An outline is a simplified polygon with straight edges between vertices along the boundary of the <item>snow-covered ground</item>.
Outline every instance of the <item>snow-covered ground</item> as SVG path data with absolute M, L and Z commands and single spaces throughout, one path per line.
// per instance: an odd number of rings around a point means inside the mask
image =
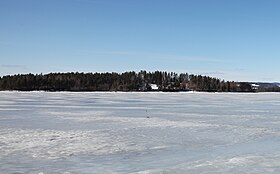
M 73 173 L 77 174 L 84 173 L 127 173 L 144 174 L 151 173 L 155 174 L 166 173 L 174 174 L 181 173 L 280 173 L 280 94 L 276 93 L 243 94 L 233 93 L 115 93 L 75 93 L 63 92 L 59 93 L 39 92 L 0 92 L 0 174 L 13 173 L 47 174 L 60 173 L 68 174 Z

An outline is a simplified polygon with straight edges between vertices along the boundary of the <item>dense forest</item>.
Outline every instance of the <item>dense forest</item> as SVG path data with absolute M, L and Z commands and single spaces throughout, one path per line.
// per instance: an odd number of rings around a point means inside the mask
M 27 74 L 9 75 L 0 77 L 0 90 L 8 90 L 31 91 L 35 90 L 54 91 L 196 91 L 219 92 L 254 92 L 254 90 L 249 83 L 241 82 L 226 81 L 211 77 L 184 73 L 179 74 L 172 72 L 164 72 L 158 71 L 152 72 L 142 71 L 138 72 L 131 71 L 133 72 L 115 73 L 73 73 L 53 73 L 42 75 L 44 74 Z

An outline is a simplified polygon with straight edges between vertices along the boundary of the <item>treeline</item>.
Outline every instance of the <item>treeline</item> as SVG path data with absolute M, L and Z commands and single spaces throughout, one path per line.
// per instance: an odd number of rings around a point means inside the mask
M 157 91 L 189 91 L 191 90 L 196 91 L 219 92 L 254 92 L 250 84 L 243 82 L 237 82 L 220 80 L 220 79 L 207 76 L 196 75 L 185 73 L 178 74 L 173 72 L 164 72 L 160 71 L 150 72 L 144 71 L 136 72 L 132 71 L 132 72 L 117 73 L 111 72 L 113 73 L 64 73 L 36 74 L 25 74 L 11 75 L 0 77 L 0 90 L 8 90 L 31 91 L 37 90 L 50 91 L 150 91 L 154 90 Z
M 257 92 L 280 92 L 280 87 L 271 87 L 267 88 L 261 88 L 253 89 Z

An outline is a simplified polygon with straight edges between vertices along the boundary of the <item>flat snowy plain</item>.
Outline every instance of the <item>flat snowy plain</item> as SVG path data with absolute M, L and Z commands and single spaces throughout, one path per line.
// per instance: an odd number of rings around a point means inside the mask
M 45 174 L 62 173 L 66 174 L 117 173 L 153 174 L 166 173 L 170 174 L 183 173 L 280 173 L 280 93 L 262 93 L 252 94 L 230 93 L 104 93 L 96 92 L 92 93 L 48 92 L 0 92 L 0 174 L 12 173 Z

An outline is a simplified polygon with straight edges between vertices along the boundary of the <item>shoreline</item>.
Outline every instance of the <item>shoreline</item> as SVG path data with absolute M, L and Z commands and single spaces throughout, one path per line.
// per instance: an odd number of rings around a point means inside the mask
M 183 93 L 187 94 L 198 93 L 217 94 L 250 94 L 267 93 L 280 93 L 280 92 L 269 92 L 271 91 L 263 92 L 226 92 L 216 92 L 198 91 L 55 91 L 37 90 L 26 91 L 20 90 L 2 90 L 0 93 L 10 92 L 27 93 L 152 93 L 156 94 L 157 93 Z

